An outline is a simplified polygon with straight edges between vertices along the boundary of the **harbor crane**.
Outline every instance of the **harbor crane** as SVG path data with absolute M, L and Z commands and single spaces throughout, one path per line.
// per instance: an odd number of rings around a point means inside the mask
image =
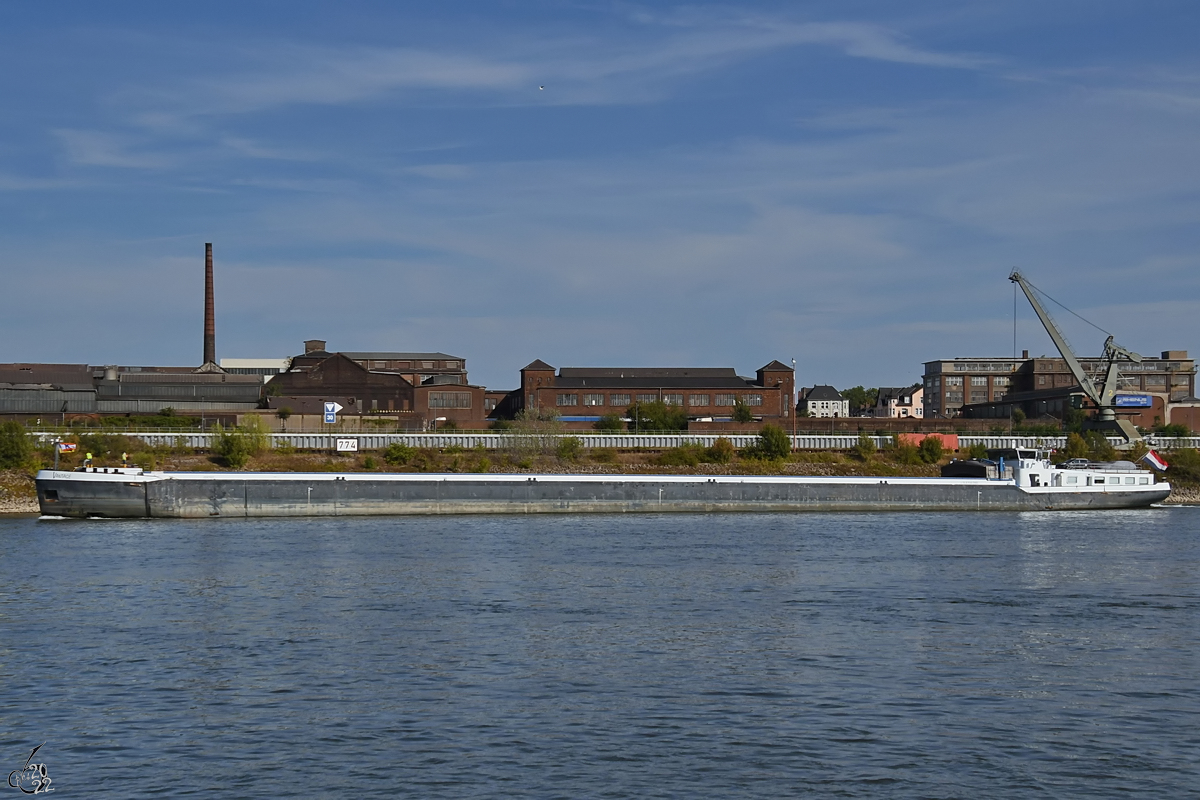
M 1095 430 L 1122 437 L 1129 443 L 1141 440 L 1141 436 L 1129 420 L 1117 418 L 1115 401 L 1120 379 L 1119 362 L 1122 358 L 1135 363 L 1143 361 L 1141 356 L 1116 344 L 1113 336 L 1109 335 L 1104 345 L 1103 362 L 1103 379 L 1098 387 L 1091 376 L 1086 373 L 1064 336 L 1037 297 L 1032 286 L 1016 269 L 1009 276 L 1010 281 L 1018 285 L 1024 293 L 1086 397 L 1094 403 L 1097 409 L 1096 415 L 1084 422 L 1084 430 Z

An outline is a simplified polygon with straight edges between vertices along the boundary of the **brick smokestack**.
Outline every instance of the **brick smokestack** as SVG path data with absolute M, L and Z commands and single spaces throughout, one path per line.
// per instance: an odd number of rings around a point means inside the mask
M 216 364 L 215 345 L 215 323 L 212 245 L 212 243 L 205 243 L 205 301 L 203 359 L 204 364 Z

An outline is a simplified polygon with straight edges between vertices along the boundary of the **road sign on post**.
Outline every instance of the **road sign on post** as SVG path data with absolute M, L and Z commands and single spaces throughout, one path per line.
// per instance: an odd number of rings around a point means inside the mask
M 333 424 L 337 422 L 336 414 L 344 408 L 336 402 L 328 401 L 324 403 L 324 417 L 323 422 L 327 424 Z

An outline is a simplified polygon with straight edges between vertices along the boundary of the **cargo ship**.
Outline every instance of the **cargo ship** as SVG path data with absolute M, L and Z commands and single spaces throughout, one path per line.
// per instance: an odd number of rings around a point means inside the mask
M 1070 469 L 1053 465 L 1043 452 L 1013 450 L 988 460 L 951 462 L 940 477 L 696 475 L 661 475 L 168 472 L 126 467 L 92 467 L 71 471 L 42 470 L 35 479 L 41 513 L 48 517 L 188 518 L 391 515 L 664 512 L 749 512 L 951 510 L 1029 511 L 1147 507 L 1168 497 L 1171 485 L 1129 462 L 1090 464 Z

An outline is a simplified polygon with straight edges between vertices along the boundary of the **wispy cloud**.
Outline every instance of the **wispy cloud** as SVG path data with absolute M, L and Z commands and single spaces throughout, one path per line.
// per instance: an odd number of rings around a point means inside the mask
M 69 160 L 80 165 L 144 169 L 160 169 L 168 166 L 173 162 L 168 156 L 156 153 L 136 152 L 137 143 L 129 137 L 103 131 L 91 130 L 57 129 L 52 132 L 61 142 Z

